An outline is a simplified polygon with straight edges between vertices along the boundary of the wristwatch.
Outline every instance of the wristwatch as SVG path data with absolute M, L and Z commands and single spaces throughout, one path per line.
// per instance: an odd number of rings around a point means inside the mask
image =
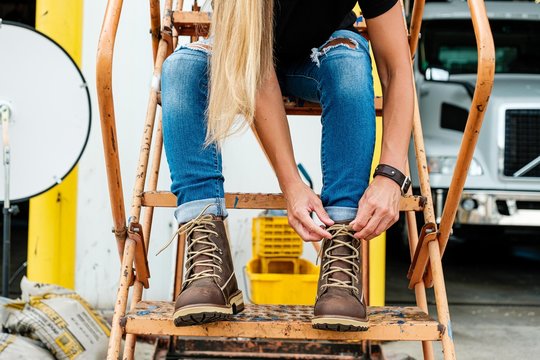
M 373 177 L 380 175 L 391 179 L 397 183 L 400 187 L 402 195 L 403 195 L 408 191 L 411 184 L 411 179 L 407 176 L 405 176 L 402 172 L 395 168 L 389 165 L 383 164 L 379 164 L 376 168 Z

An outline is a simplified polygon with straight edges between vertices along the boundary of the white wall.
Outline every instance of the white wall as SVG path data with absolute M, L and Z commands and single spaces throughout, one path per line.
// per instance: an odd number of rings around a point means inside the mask
M 93 117 L 92 129 L 88 146 L 80 162 L 77 237 L 76 286 L 78 292 L 94 305 L 100 308 L 113 308 L 118 278 L 119 262 L 115 240 L 111 230 L 112 222 L 102 146 L 95 83 L 95 58 L 99 34 L 107 0 L 85 1 L 83 44 L 83 71 L 91 89 Z M 151 44 L 149 33 L 149 10 L 147 1 L 124 1 L 124 5 L 117 39 L 114 63 L 114 91 L 119 147 L 122 169 L 125 203 L 128 213 L 135 174 L 152 70 Z M 225 191 L 258 192 L 279 192 L 277 181 L 251 132 L 230 139 L 224 146 Z M 174 251 L 173 246 L 156 258 L 155 253 L 162 243 L 168 239 L 175 225 L 171 209 L 159 209 L 155 212 L 149 256 L 151 276 L 151 289 L 144 294 L 147 299 L 169 299 L 172 291 L 173 257 Z M 320 123 L 317 117 L 292 117 L 290 122 L 297 161 L 303 163 L 314 179 L 317 192 L 321 186 L 319 157 L 320 137 Z M 229 223 L 237 275 L 243 287 L 242 268 L 251 256 L 251 218 L 260 211 L 232 210 L 230 214 Z M 169 190 L 170 181 L 164 158 L 158 189 Z M 315 256 L 311 247 L 306 246 L 306 256 L 314 261 Z M 185 8 L 190 6 L 191 1 L 186 1 Z

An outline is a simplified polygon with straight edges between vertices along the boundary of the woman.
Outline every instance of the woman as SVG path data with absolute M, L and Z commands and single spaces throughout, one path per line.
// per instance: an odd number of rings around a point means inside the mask
M 164 142 L 172 180 L 172 191 L 179 198 L 175 215 L 187 237 L 185 282 L 175 305 L 174 321 L 177 326 L 196 324 L 224 319 L 243 310 L 242 294 L 238 289 L 223 221 L 226 217 L 220 149 L 219 144 L 226 136 L 244 126 L 253 125 L 275 171 L 287 203 L 289 223 L 306 242 L 325 239 L 321 254 L 321 272 L 312 326 L 319 329 L 357 331 L 367 330 L 367 316 L 361 281 L 360 239 L 371 239 L 384 231 L 397 220 L 404 173 L 413 113 L 413 79 L 401 7 L 397 0 L 362 0 L 360 4 L 367 24 L 385 99 L 383 114 L 384 133 L 380 168 L 372 182 L 368 185 L 375 138 L 374 97 L 368 41 L 353 28 L 356 16 L 351 12 L 357 0 L 215 0 L 210 39 L 178 48 L 164 63 L 162 77 L 162 95 Z M 321 103 L 323 128 L 321 154 L 324 185 L 320 199 L 302 182 L 297 170 L 282 98 L 283 94 Z M 318 227 L 309 215 L 314 211 L 327 228 Z

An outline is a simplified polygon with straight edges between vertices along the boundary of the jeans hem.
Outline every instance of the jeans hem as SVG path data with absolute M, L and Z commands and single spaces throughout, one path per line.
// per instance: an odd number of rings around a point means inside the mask
M 351 221 L 355 219 L 357 212 L 357 208 L 342 207 L 336 206 L 327 206 L 329 207 L 325 207 L 325 209 L 329 216 L 333 221 L 338 221 L 340 222 L 349 220 Z
M 187 202 L 177 207 L 174 213 L 174 215 L 178 223 L 181 224 L 185 223 L 197 217 L 206 206 L 211 205 L 205 210 L 204 214 L 211 214 L 217 216 L 222 216 L 224 220 L 228 215 L 225 205 L 225 198 L 208 198 L 206 199 L 191 201 Z

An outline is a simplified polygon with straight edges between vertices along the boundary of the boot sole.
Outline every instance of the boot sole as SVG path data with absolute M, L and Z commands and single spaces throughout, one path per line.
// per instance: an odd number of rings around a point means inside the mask
M 358 320 L 353 318 L 333 316 L 320 316 L 312 319 L 312 327 L 316 329 L 322 330 L 326 330 L 344 332 L 352 332 L 367 331 L 369 327 L 369 324 L 367 320 Z
M 175 311 L 173 315 L 173 319 L 175 326 L 179 327 L 184 326 L 198 325 L 218 321 L 228 320 L 232 318 L 232 316 L 241 312 L 244 308 L 243 296 L 240 290 L 229 299 L 228 304 L 223 306 L 208 304 L 193 305 L 191 306 L 181 308 Z

